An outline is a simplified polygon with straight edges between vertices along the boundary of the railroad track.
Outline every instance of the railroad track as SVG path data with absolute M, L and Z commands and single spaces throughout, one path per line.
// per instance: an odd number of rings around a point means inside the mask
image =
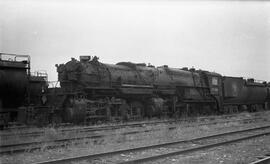
M 68 127 L 67 128 L 68 124 L 70 126 L 72 125 L 65 123 L 63 123 L 65 128 L 60 130 L 64 132 L 68 131 L 79 130 L 98 129 L 116 127 L 122 128 L 120 127 L 135 126 L 139 126 L 145 124 L 145 125 L 150 124 L 164 123 L 173 122 L 189 122 L 200 121 L 209 120 L 222 119 L 226 119 L 239 116 L 239 114 L 225 114 L 227 115 L 222 115 L 206 116 L 194 117 L 190 117 L 183 119 L 170 120 L 150 121 L 139 122 L 122 124 L 109 125 L 99 126 L 87 126 L 78 128 Z M 28 131 L 32 128 L 34 127 L 21 126 L 19 127 L 11 127 L 11 128 L 0 131 L 0 136 L 4 137 L 5 136 L 11 136 L 15 134 L 9 131 L 20 130 L 25 130 L 26 132 L 15 133 L 18 135 L 28 135 L 34 132 L 36 134 L 42 134 L 45 132 L 42 130 L 35 130 L 31 132 Z M 265 111 L 261 112 L 251 113 L 252 116 L 260 115 L 265 113 Z M 61 129 L 61 126 L 56 127 L 58 128 Z
M 235 114 L 231 114 L 231 115 L 218 116 L 206 117 L 198 117 L 186 119 L 158 121 L 146 122 L 133 123 L 116 125 L 110 125 L 97 127 L 93 126 L 84 127 L 76 128 L 72 128 L 62 129 L 56 130 L 62 134 L 68 133 L 71 132 L 77 133 L 88 132 L 95 132 L 107 130 L 111 130 L 124 128 L 129 127 L 141 127 L 147 125 L 164 124 L 162 123 L 169 124 L 180 122 L 192 122 L 209 120 L 213 120 L 221 118 L 229 119 L 230 118 L 236 116 Z M 11 132 L 5 133 L 0 133 L 0 137 L 3 139 L 7 138 L 9 139 L 13 137 L 13 136 L 21 138 L 24 137 L 37 137 L 41 136 L 45 134 L 45 132 L 43 129 L 42 131 L 38 130 L 38 131 L 25 132 L 17 133 L 9 133 Z M 260 118 L 262 117 L 258 117 L 256 118 L 252 118 L 255 119 Z M 226 122 L 228 121 L 223 121 Z
M 27 151 L 31 151 L 35 150 L 40 149 L 46 144 L 46 148 L 56 148 L 64 146 L 66 146 L 68 142 L 84 140 L 85 139 L 97 139 L 108 136 L 108 135 L 101 134 L 99 135 L 82 136 L 69 138 L 59 139 L 48 141 L 38 141 L 32 142 L 18 143 L 10 144 L 0 145 L 0 154 L 15 153 L 23 152 Z M 160 129 L 155 129 L 153 130 L 134 131 L 133 131 L 121 133 L 120 135 L 129 135 L 133 134 L 150 132 L 154 131 L 158 131 Z M 110 134 L 110 136 L 116 135 L 118 134 Z M 72 143 L 75 144 L 80 144 L 78 143 Z
M 177 122 L 174 120 L 167 120 L 165 121 L 161 121 L 147 122 L 135 123 L 116 125 L 110 125 L 98 127 L 92 126 L 88 127 L 74 128 L 63 129 L 57 130 L 61 133 L 74 132 L 76 133 L 81 132 L 93 132 L 107 130 L 111 130 L 123 128 L 130 127 L 141 127 L 147 125 L 155 124 L 170 123 Z M 40 136 L 46 133 L 44 132 L 46 131 L 41 130 L 43 131 L 38 130 L 40 131 L 25 132 L 23 133 L 16 133 L 15 135 L 22 137 L 33 137 Z M 2 138 L 6 137 L 8 138 L 14 135 L 14 133 L 7 133 L 3 134 L 0 134 L 0 135 Z
M 19 142 L 21 143 L 12 142 L 12 144 L 2 144 L 6 142 L 2 138 L 2 143 L 0 146 L 0 154 L 14 153 L 18 153 L 27 151 L 31 151 L 39 149 L 45 147 L 42 145 L 46 145 L 46 148 L 56 148 L 64 146 L 66 146 L 69 142 L 76 141 L 87 139 L 100 139 L 107 136 L 121 135 L 123 136 L 141 133 L 144 133 L 158 131 L 163 130 L 161 129 L 154 129 L 148 130 L 142 129 L 144 130 L 139 130 L 124 132 L 120 134 L 98 134 L 82 135 L 73 137 L 50 140 L 41 141 Z M 219 121 L 204 123 L 196 124 L 196 126 L 212 125 L 216 124 L 232 122 L 239 122 L 246 123 L 253 122 L 257 121 L 263 118 L 254 118 L 252 119 L 241 119 L 230 121 L 231 120 L 223 121 Z M 168 130 L 172 130 L 177 128 L 177 125 L 173 126 L 168 127 Z M 194 126 L 194 124 L 188 124 L 184 127 L 190 127 Z M 73 144 L 78 144 L 81 142 L 75 143 L 73 142 Z M 107 129 L 110 130 L 112 129 Z M 91 129 L 90 132 L 92 131 Z
M 211 148 L 217 147 L 239 142 L 246 140 L 263 136 L 270 135 L 270 125 L 265 126 L 253 128 L 238 131 L 234 131 L 223 133 L 185 140 L 181 140 L 177 141 L 163 143 L 159 144 L 140 147 L 133 148 L 129 149 L 125 149 L 114 151 L 102 153 L 86 155 L 66 158 L 54 160 L 39 162 L 34 164 L 60 164 L 65 163 L 77 162 L 85 160 L 95 162 L 99 162 L 106 163 L 106 161 L 113 163 L 130 164 L 147 162 L 174 156 L 192 153 L 199 151 L 207 150 Z M 129 155 L 132 154 L 132 156 Z
M 270 156 L 264 158 L 251 163 L 249 164 L 269 164 L 270 162 Z
M 55 140 L 46 141 L 24 142 L 20 143 L 4 144 L 0 145 L 0 154 L 14 153 L 18 153 L 27 151 L 31 151 L 43 148 L 45 147 L 42 145 L 46 145 L 46 148 L 56 148 L 64 146 L 66 146 L 69 142 L 82 140 L 87 139 L 99 139 L 107 136 L 120 135 L 118 134 L 92 134 L 87 136 L 83 135 L 74 137 L 57 139 Z M 220 121 L 197 124 L 197 126 L 211 125 L 215 124 L 233 122 L 241 122 L 245 123 L 249 122 L 253 122 L 257 121 L 263 118 L 259 118 L 253 119 L 255 118 L 251 119 L 241 119 L 230 121 L 231 120 L 224 121 Z M 124 132 L 120 134 L 124 136 L 129 135 L 141 133 L 146 133 L 148 132 L 159 131 L 163 129 L 152 129 L 150 130 L 139 130 Z M 172 126 L 168 127 L 169 131 L 177 128 L 177 126 Z M 194 126 L 194 124 L 188 124 L 187 127 L 192 126 Z M 74 144 L 78 144 L 81 142 L 76 142 L 78 143 L 72 143 Z M 4 140 L 2 140 L 2 143 L 4 143 Z

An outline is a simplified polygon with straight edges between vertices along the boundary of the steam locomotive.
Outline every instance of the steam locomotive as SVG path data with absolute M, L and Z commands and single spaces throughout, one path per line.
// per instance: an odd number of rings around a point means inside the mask
M 184 68 L 180 69 L 176 68 L 171 68 L 166 65 L 160 67 L 156 67 L 142 63 L 121 62 L 116 64 L 107 64 L 99 62 L 98 57 L 80 56 L 80 60 L 73 59 L 65 64 L 56 65 L 58 74 L 59 88 L 50 88 L 46 87 L 46 78 L 42 77 L 35 87 L 32 87 L 32 81 L 33 77 L 28 73 L 30 62 L 22 61 L 23 69 L 13 69 L 13 76 L 17 78 L 27 79 L 21 92 L 21 96 L 17 96 L 4 98 L 7 94 L 14 92 L 13 90 L 19 91 L 18 87 L 24 83 L 18 84 L 18 79 L 13 78 L 8 82 L 0 82 L 0 87 L 7 91 L 1 93 L 2 109 L 6 110 L 10 103 L 15 100 L 14 97 L 20 98 L 24 93 L 28 99 L 28 103 L 20 103 L 15 106 L 19 108 L 16 115 L 24 122 L 31 123 L 38 118 L 39 122 L 57 122 L 88 123 L 100 121 L 129 120 L 140 119 L 146 117 L 181 117 L 190 116 L 228 113 L 242 111 L 253 111 L 269 109 L 270 99 L 270 83 L 264 82 L 258 82 L 253 79 L 246 79 L 239 77 L 233 77 L 223 76 L 214 72 Z M 3 61 L 1 61 L 1 74 L 7 74 L 7 70 L 2 69 Z M 40 92 L 32 93 L 32 88 L 36 88 L 38 85 Z M 6 88 L 7 83 L 11 86 L 12 90 Z M 1 75 L 1 79 L 7 79 L 7 77 Z M 21 73 L 21 77 L 15 75 Z M 22 102 L 22 100 L 16 100 L 16 102 Z M 31 98 L 36 98 L 35 102 Z
M 244 110 L 254 111 L 268 108 L 270 94 L 269 93 L 269 83 L 263 82 L 257 82 L 252 79 L 247 79 L 223 76 L 217 73 L 200 70 L 181 68 L 183 69 L 170 68 L 166 65 L 159 67 L 143 64 L 137 64 L 129 62 L 122 62 L 115 65 L 111 64 L 106 64 L 99 62 L 97 57 L 90 58 L 89 56 L 81 56 L 79 61 L 73 58 L 65 64 L 57 65 L 58 78 L 61 86 L 61 89 L 70 94 L 66 97 L 65 112 L 68 116 L 66 121 L 71 121 L 77 119 L 81 120 L 110 119 L 124 118 L 129 119 L 157 116 L 183 116 L 216 113 L 229 113 Z

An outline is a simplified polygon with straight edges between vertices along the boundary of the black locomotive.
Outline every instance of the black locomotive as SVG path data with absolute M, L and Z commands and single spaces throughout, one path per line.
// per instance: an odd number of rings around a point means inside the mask
M 184 68 L 180 69 L 176 68 L 170 68 L 165 65 L 157 68 L 153 66 L 149 65 L 126 62 L 117 63 L 116 65 L 100 63 L 97 57 L 90 58 L 89 56 L 81 56 L 79 61 L 73 59 L 65 64 L 57 65 L 57 70 L 62 91 L 70 94 L 66 94 L 64 108 L 66 116 L 66 121 L 71 121 L 75 119 L 89 121 L 103 119 L 118 119 L 123 118 L 128 119 L 157 116 L 182 116 L 203 114 L 216 113 L 225 113 L 236 112 L 240 110 L 245 110 L 254 111 L 268 108 L 269 100 L 269 83 L 263 82 L 255 82 L 254 79 L 247 79 L 223 76 L 217 73 L 200 70 L 190 69 Z
M 170 68 L 166 65 L 158 67 L 141 63 L 137 64 L 129 62 L 122 62 L 115 64 L 106 64 L 99 62 L 98 57 L 81 56 L 79 61 L 73 58 L 65 64 L 56 65 L 60 84 L 60 88 L 47 88 L 44 77 L 37 83 L 40 91 L 33 94 L 31 78 L 27 72 L 30 68 L 30 62 L 21 61 L 22 68 L 18 69 L 13 69 L 14 74 L 21 74 L 15 77 L 23 80 L 26 85 L 19 84 L 15 78 L 3 83 L 2 80 L 0 87 L 5 89 L 7 84 L 15 87 L 11 89 L 21 92 L 19 98 L 18 103 L 15 107 L 20 107 L 20 113 L 24 113 L 20 119 L 27 123 L 32 122 L 38 118 L 39 122 L 69 122 L 78 123 L 104 121 L 140 119 L 146 117 L 161 117 L 165 116 L 174 117 L 201 115 L 229 113 L 245 110 L 250 111 L 260 110 L 269 108 L 270 98 L 269 88 L 270 84 L 266 82 L 257 82 L 253 79 L 245 79 L 237 77 L 231 77 L 223 76 L 217 73 L 199 70 L 184 68 L 180 69 L 176 68 Z M 5 92 L 1 92 L 2 109 L 6 109 L 15 100 L 12 96 L 4 97 L 15 91 L 6 88 Z M 1 72 L 5 75 L 1 79 L 8 79 L 6 75 L 8 70 L 2 69 L 3 62 L 9 62 L 0 60 Z M 21 96 L 28 93 L 28 103 L 24 104 L 19 102 L 25 102 Z

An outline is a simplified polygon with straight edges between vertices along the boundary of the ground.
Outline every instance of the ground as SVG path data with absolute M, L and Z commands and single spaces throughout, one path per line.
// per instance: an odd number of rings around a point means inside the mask
M 270 136 L 263 136 L 265 137 L 261 137 L 254 139 L 252 139 L 238 143 L 225 146 L 221 146 L 216 148 L 209 149 L 208 151 L 204 151 L 180 156 L 176 156 L 162 160 L 158 160 L 154 162 L 150 162 L 148 163 L 177 164 L 181 163 L 188 164 L 245 164 L 253 162 L 261 158 L 265 155 L 270 155 Z
M 202 121 L 190 122 L 185 122 L 174 124 L 163 124 L 156 126 L 152 126 L 148 125 L 141 128 L 125 128 L 112 131 L 107 137 L 97 140 L 92 140 L 86 139 L 82 141 L 78 141 L 82 143 L 77 145 L 72 143 L 68 144 L 64 147 L 56 149 L 47 149 L 45 144 L 42 149 L 32 152 L 26 152 L 18 154 L 6 155 L 0 156 L 0 164 L 20 164 L 25 163 L 25 164 L 53 159 L 83 155 L 115 150 L 119 149 L 123 149 L 160 143 L 178 139 L 185 139 L 197 137 L 229 131 L 244 129 L 264 125 L 270 125 L 270 110 L 261 114 L 242 113 L 233 118 L 228 119 L 235 120 L 245 118 L 253 118 L 259 116 L 263 116 L 265 119 L 249 123 L 243 123 L 235 121 L 231 121 L 231 122 L 208 125 L 199 125 L 202 123 L 206 123 L 211 121 L 211 119 Z M 254 139 L 253 139 L 230 145 L 211 149 L 207 151 L 199 152 L 182 156 L 177 156 L 149 163 L 189 163 L 193 164 L 200 163 L 235 163 L 237 164 L 248 163 L 257 159 L 257 158 L 270 153 L 270 136 L 266 136 Z M 154 131 L 122 136 L 121 133 L 134 130 L 154 130 Z M 57 132 L 53 129 L 49 129 L 49 137 L 54 139 L 54 135 L 58 137 Z M 219 121 L 228 120 L 224 118 L 220 118 Z M 87 163 L 86 161 L 81 161 L 82 164 Z M 168 127 L 176 127 L 169 130 Z

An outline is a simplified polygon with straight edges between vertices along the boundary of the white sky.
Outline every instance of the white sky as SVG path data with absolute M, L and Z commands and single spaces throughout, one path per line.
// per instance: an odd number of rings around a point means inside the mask
M 31 55 L 32 70 L 46 70 L 49 74 L 49 80 L 57 81 L 57 75 L 55 65 L 67 62 L 72 57 L 79 58 L 80 55 L 98 55 L 101 62 L 114 63 L 125 61 L 150 63 L 156 66 L 167 65 L 180 68 L 193 66 L 198 69 L 213 71 L 230 76 L 253 77 L 257 79 L 270 81 L 270 2 L 260 1 L 204 1 L 164 0 L 106 0 L 98 1 L 58 0 L 54 1 L 36 0 L 31 1 L 21 0 L 0 0 L 0 52 Z

